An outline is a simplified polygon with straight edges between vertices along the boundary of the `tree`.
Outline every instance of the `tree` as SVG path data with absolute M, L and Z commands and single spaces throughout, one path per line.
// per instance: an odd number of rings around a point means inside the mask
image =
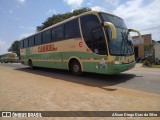
M 148 44 L 144 46 L 144 50 L 148 52 L 150 54 L 154 53 L 153 52 L 153 48 L 154 44 L 152 43 L 150 44 Z
M 145 57 L 146 57 L 145 60 L 143 61 L 143 65 L 145 65 L 145 66 L 151 66 L 152 63 L 154 63 L 154 54 L 153 54 L 153 46 L 154 44 L 151 43 L 151 44 L 149 44 L 144 46 L 144 50 L 145 50 Z M 147 56 L 146 56 L 147 55 Z
M 92 10 L 89 8 L 80 8 L 82 9 L 75 10 L 72 12 L 70 12 L 62 14 L 56 14 L 58 15 L 53 14 L 53 16 L 48 18 L 47 19 L 47 20 L 43 22 L 41 26 L 37 26 L 37 31 L 40 31 L 50 26 L 62 21 L 67 19 L 73 16 L 76 16 L 85 12 L 90 11 Z
M 13 42 L 8 50 L 9 52 L 13 52 L 17 54 L 19 57 L 20 53 L 20 49 L 19 51 L 20 47 L 19 48 L 20 41 L 17 40 Z

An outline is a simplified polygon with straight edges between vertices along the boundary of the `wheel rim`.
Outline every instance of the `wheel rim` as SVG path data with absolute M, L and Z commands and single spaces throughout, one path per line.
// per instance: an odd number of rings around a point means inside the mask
M 75 73 L 79 72 L 80 67 L 78 66 L 80 65 L 73 65 L 73 70 Z

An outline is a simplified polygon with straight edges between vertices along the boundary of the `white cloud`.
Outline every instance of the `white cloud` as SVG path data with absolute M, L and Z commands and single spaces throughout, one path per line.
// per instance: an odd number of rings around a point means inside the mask
M 89 2 L 88 1 L 87 6 L 91 6 L 92 4 L 93 3 Z
M 18 5 L 16 5 L 16 8 L 20 8 L 20 6 Z
M 24 4 L 26 1 L 27 0 L 17 0 L 19 3 Z
M 105 0 L 106 3 L 110 5 L 108 6 L 112 5 L 110 6 L 117 7 L 119 4 L 119 0 Z
M 0 38 L 0 48 L 2 48 L 4 46 L 5 42 L 6 41 L 2 41 Z
M 14 17 L 16 18 L 11 18 L 18 21 L 22 21 L 22 18 L 18 17 Z
M 73 8 L 76 8 L 81 6 L 84 1 L 82 0 L 64 0 L 64 2 L 65 2 L 70 6 Z
M 13 10 L 11 10 L 7 11 L 11 14 L 13 13 Z
M 6 53 L 8 48 L 9 48 L 9 44 L 8 46 L 7 43 L 1 39 L 0 40 L 0 54 L 2 54 Z
M 54 9 L 49 9 L 46 13 L 46 15 L 50 15 L 57 14 L 56 10 Z
M 90 8 L 94 11 L 100 11 L 107 12 L 107 9 L 99 6 L 94 6 Z
M 124 19 L 127 24 L 129 28 L 133 28 L 141 30 L 144 29 L 152 27 L 159 26 L 160 24 L 160 14 L 159 16 L 160 10 L 160 5 L 159 0 L 153 0 L 149 2 L 151 3 L 146 4 L 145 0 L 132 0 L 118 6 L 113 12 L 115 14 Z M 155 34 L 153 36 L 155 39 Z
M 159 0 L 153 0 L 153 2 L 149 4 L 146 5 L 142 3 L 144 3 L 144 0 L 135 0 L 133 1 L 129 1 L 124 4 L 117 7 L 115 11 L 113 11 L 113 13 L 121 17 L 127 21 L 128 25 L 131 25 L 133 27 L 144 28 L 145 26 L 149 26 L 155 24 L 160 24 L 160 20 L 159 22 L 160 17 L 159 15 L 160 11 Z
M 35 29 L 35 27 L 32 27 L 20 25 L 19 28 L 21 29 L 30 30 L 34 31 Z
M 85 4 L 88 6 L 92 6 L 94 4 L 94 0 L 90 0 Z

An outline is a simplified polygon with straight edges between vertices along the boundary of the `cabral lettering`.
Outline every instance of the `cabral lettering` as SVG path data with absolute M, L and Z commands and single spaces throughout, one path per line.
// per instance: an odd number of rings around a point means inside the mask
M 57 47 L 54 46 L 54 44 L 46 44 L 48 45 L 43 45 L 38 47 L 38 52 L 42 52 L 53 51 L 57 51 Z

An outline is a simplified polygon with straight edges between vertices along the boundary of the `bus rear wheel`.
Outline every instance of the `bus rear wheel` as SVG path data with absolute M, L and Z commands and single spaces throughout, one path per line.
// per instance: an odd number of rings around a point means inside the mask
M 70 67 L 70 71 L 75 75 L 81 75 L 82 73 L 81 67 L 80 63 L 76 60 L 74 60 L 73 62 L 72 60 Z
M 34 69 L 34 67 L 32 61 L 33 60 L 29 60 L 28 64 L 30 68 L 30 69 Z

